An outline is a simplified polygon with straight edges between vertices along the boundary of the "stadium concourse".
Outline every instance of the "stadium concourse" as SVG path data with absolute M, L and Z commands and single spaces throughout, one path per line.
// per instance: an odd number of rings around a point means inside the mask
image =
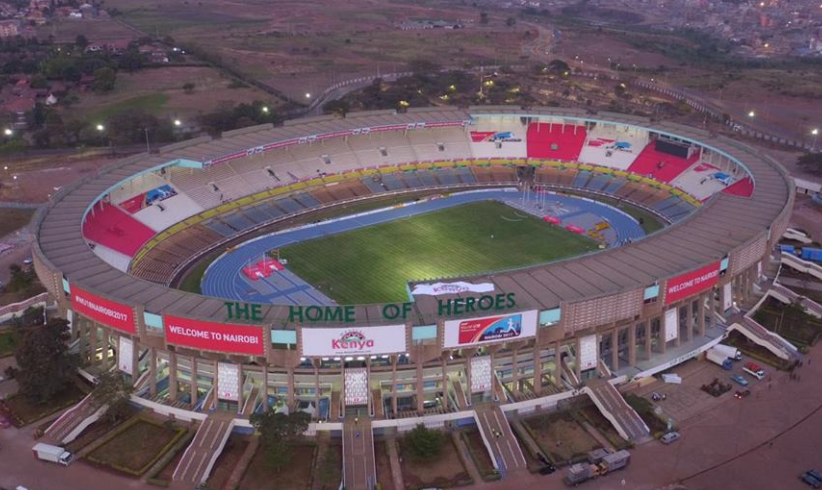
M 348 447 L 343 482 L 347 488 L 368 488 L 376 479 L 371 438 L 424 425 L 477 426 L 493 463 L 507 478 L 522 470 L 522 452 L 507 423 L 511 415 L 550 407 L 575 396 L 590 396 L 623 437 L 642 443 L 649 431 L 617 391 L 620 383 L 652 374 L 697 355 L 723 338 L 733 305 L 751 297 L 771 248 L 787 227 L 794 191 L 783 168 L 744 145 L 697 129 L 630 116 L 544 108 L 480 107 L 466 111 L 438 108 L 311 118 L 229 132 L 216 139 L 204 137 L 117 162 L 92 177 L 60 190 L 34 218 L 34 266 L 38 276 L 71 321 L 75 349 L 88 372 L 117 368 L 135 385 L 134 402 L 182 420 L 197 420 L 202 434 L 178 473 L 185 482 L 205 482 L 230 430 L 250 430 L 248 415 L 266 410 L 305 411 L 314 419 L 308 434 L 329 430 Z M 580 232 L 600 251 L 503 270 L 487 270 L 431 282 L 407 276 L 408 298 L 379 304 L 334 304 L 317 286 L 294 276 L 272 250 L 322 234 L 356 234 L 382 220 L 409 221 L 482 204 L 478 200 L 524 216 L 540 231 L 553 230 L 556 241 Z M 202 295 L 169 287 L 230 249 L 207 273 Z M 368 437 L 350 441 L 352 418 L 367 417 Z M 444 260 L 472 259 L 468 247 L 452 251 Z M 650 220 L 667 226 L 644 236 Z M 525 239 L 509 253 L 536 246 Z M 375 208 L 373 214 L 345 218 Z

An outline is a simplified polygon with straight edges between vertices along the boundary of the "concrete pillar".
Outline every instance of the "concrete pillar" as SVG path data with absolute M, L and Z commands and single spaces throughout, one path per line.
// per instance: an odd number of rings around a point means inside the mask
M 374 413 L 372 396 L 371 383 L 371 362 L 369 356 L 366 360 L 367 385 L 366 389 L 367 409 L 369 416 Z
M 447 361 L 444 357 L 442 360 L 442 385 L 443 401 L 446 412 L 448 411 L 449 403 L 448 377 L 447 372 Z
M 78 351 L 80 358 L 80 363 L 84 364 L 89 361 L 88 346 L 88 336 L 87 332 L 88 326 L 86 320 L 79 317 L 79 315 L 75 315 L 74 324 L 76 327 L 78 338 Z
M 341 379 L 340 386 L 341 384 L 340 403 L 340 409 L 341 413 L 333 414 L 337 417 L 341 417 L 345 412 L 346 407 L 345 400 L 346 387 L 345 384 L 345 361 L 341 359 L 341 368 L 340 373 Z
M 471 387 L 472 385 L 471 358 L 467 358 L 465 361 L 465 371 L 466 383 L 467 385 L 464 390 L 466 397 L 469 407 L 472 403 L 472 392 Z
M 581 364 L 580 360 L 581 344 L 581 338 L 577 336 L 574 340 L 575 344 L 575 374 L 577 379 L 581 384 Z
M 190 392 L 190 396 L 191 400 L 190 404 L 192 408 L 196 406 L 198 402 L 197 381 L 198 374 L 197 363 L 197 359 L 194 355 L 190 359 L 191 373 Z
M 395 419 L 397 415 L 397 403 L 396 384 L 397 380 L 396 376 L 397 372 L 397 365 L 398 357 L 399 356 L 395 355 L 391 357 L 392 363 L 391 403 L 391 409 Z
M 561 373 L 562 368 L 561 363 L 561 358 L 562 348 L 561 341 L 557 340 L 554 344 L 554 348 L 555 356 L 553 373 L 552 374 L 553 380 L 557 387 L 563 386 L 561 379 Z
M 243 387 L 244 383 L 244 370 L 242 364 L 237 364 L 237 368 L 238 404 L 238 408 L 237 410 L 238 414 L 243 412 L 245 401 L 245 396 Z
M 211 401 L 212 403 L 212 408 L 217 408 L 219 400 L 219 390 L 220 382 L 218 372 L 218 360 L 212 361 L 213 376 L 212 380 L 213 384 L 213 396 Z
M 295 401 L 294 368 L 290 366 L 287 369 L 287 403 L 290 408 L 295 407 Z
M 416 351 L 415 360 L 416 378 L 416 409 L 418 414 L 421 415 L 424 413 L 424 408 L 423 404 L 424 400 L 424 375 L 422 357 L 422 346 L 418 345 Z
M 175 402 L 177 401 L 178 386 L 177 361 L 177 356 L 176 352 L 170 352 L 168 353 L 169 357 L 169 397 L 170 401 Z
M 109 362 L 110 340 L 111 334 L 109 329 L 103 328 L 102 331 L 101 361 L 103 368 L 107 370 L 109 367 Z
M 697 320 L 698 309 L 698 305 L 701 301 L 701 296 L 698 296 L 696 300 L 690 300 L 688 304 L 688 326 L 686 340 L 690 342 L 693 338 L 694 331 L 696 328 Z M 697 312 L 695 313 L 696 308 Z
M 660 353 L 664 354 L 667 349 L 667 343 L 665 339 L 666 338 L 665 331 L 665 322 L 664 316 L 656 317 L 659 327 L 658 331 L 659 335 L 659 341 L 658 343 L 660 347 Z M 679 336 L 676 337 L 679 338 Z
M 651 322 L 651 320 L 647 320 L 643 322 L 643 327 L 645 331 L 645 337 L 644 339 L 645 343 L 645 347 L 644 349 L 645 359 L 650 359 L 652 355 Z
M 613 372 L 619 369 L 619 328 L 615 327 L 611 333 L 611 368 Z
M 88 332 L 89 341 L 90 349 L 90 365 L 96 365 L 98 361 L 97 360 L 98 341 L 97 328 L 96 324 L 90 321 Z
M 716 310 L 719 314 L 724 316 L 724 306 L 723 306 L 726 302 L 726 294 L 724 286 L 719 286 L 718 289 L 719 296 L 719 300 L 716 305 Z
M 637 338 L 636 333 L 637 324 L 632 323 L 628 330 L 628 364 L 632 367 L 636 365 L 636 353 L 637 355 L 636 342 Z
M 265 413 L 269 410 L 268 389 L 268 366 L 264 364 L 262 367 L 262 385 L 263 405 L 263 409 Z M 315 404 L 315 407 L 319 406 Z
M 677 334 L 676 338 L 674 341 L 675 346 L 678 347 L 681 345 L 682 337 L 683 335 L 681 327 L 680 327 L 683 322 L 682 314 L 683 310 L 686 310 L 685 315 L 684 322 L 687 327 L 689 325 L 687 308 L 686 308 L 681 304 L 676 306 L 677 310 L 677 326 L 676 324 Z
M 319 401 L 321 397 L 321 387 L 320 382 L 319 369 L 318 364 L 322 361 L 316 360 L 314 364 L 315 388 L 315 406 L 317 409 L 317 413 L 319 413 L 318 406 L 319 408 Z M 337 415 L 330 412 L 329 417 L 333 419 Z
M 136 384 L 137 381 L 140 376 L 139 367 L 139 361 L 140 353 L 139 342 L 135 339 L 133 339 L 132 344 L 132 364 L 131 368 L 132 376 L 132 384 Z
M 149 392 L 152 397 L 156 396 L 157 390 L 157 363 L 156 348 L 150 348 L 149 361 Z
M 705 313 L 705 295 L 701 295 L 698 301 L 697 321 L 698 335 L 705 336 L 706 332 Z M 711 291 L 710 296 L 712 301 L 713 296 Z
M 518 356 L 519 350 L 514 348 L 513 352 L 512 363 L 512 375 L 514 388 L 517 392 L 521 391 L 519 382 L 520 378 L 518 371 Z
M 535 345 L 533 351 L 533 390 L 536 395 L 540 395 L 542 387 L 542 365 L 540 355 L 541 353 L 539 347 Z

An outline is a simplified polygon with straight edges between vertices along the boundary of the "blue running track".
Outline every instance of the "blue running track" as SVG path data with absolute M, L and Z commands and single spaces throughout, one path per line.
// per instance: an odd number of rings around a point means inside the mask
M 520 207 L 522 194 L 512 189 L 507 191 L 498 189 L 486 191 L 472 191 L 454 194 L 445 198 L 419 202 L 403 207 L 386 209 L 281 231 L 253 239 L 238 246 L 231 252 L 222 255 L 209 266 L 201 284 L 202 293 L 207 296 L 247 302 L 288 305 L 331 305 L 335 302 L 288 270 L 276 272 L 267 278 L 252 282 L 241 272 L 243 268 L 262 259 L 266 251 L 282 248 L 295 243 L 401 219 L 462 204 L 492 199 L 504 202 Z M 611 225 L 609 242 L 618 244 L 639 239 L 646 236 L 638 222 L 625 213 L 605 204 L 571 196 L 549 195 L 545 197 L 545 210 L 533 213 L 538 215 L 552 214 L 561 218 L 564 224 L 573 224 L 589 230 L 595 222 L 606 221 Z

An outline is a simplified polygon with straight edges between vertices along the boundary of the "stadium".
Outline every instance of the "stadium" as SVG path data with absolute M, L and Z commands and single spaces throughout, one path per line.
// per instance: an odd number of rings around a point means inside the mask
M 192 140 L 122 160 L 56 193 L 35 218 L 34 266 L 38 276 L 70 320 L 76 348 L 86 363 L 98 370 L 115 367 L 132 378 L 139 403 L 158 412 L 204 423 L 197 436 L 247 426 L 249 414 L 270 409 L 307 411 L 315 419 L 311 431 L 330 430 L 350 441 L 350 418 L 361 418 L 378 434 L 382 430 L 473 419 L 484 433 L 514 437 L 499 417 L 557 404 L 583 386 L 623 438 L 642 441 L 649 430 L 613 386 L 657 373 L 704 352 L 727 334 L 726 314 L 736 301 L 749 297 L 774 244 L 787 228 L 794 192 L 783 168 L 744 144 L 694 128 L 627 115 L 548 108 L 478 107 L 465 110 L 441 108 L 371 112 L 293 120 L 280 127 L 259 126 Z M 373 459 L 344 443 L 346 488 L 366 488 L 374 472 Z M 790 356 L 792 347 L 765 332 L 735 324 L 742 333 L 770 350 Z M 487 445 L 500 472 L 525 464 L 520 451 Z M 202 482 L 211 464 L 189 464 L 174 479 Z M 232 413 L 228 426 L 211 422 L 216 413 Z M 212 462 L 222 447 L 217 444 L 202 456 Z M 494 409 L 472 407 L 492 399 Z

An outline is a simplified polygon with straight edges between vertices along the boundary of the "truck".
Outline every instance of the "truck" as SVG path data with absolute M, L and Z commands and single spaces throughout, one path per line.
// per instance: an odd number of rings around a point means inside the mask
M 739 361 L 743 358 L 740 350 L 734 347 L 722 344 L 718 344 L 712 347 L 717 351 L 724 352 L 728 358 L 735 361 Z
M 724 352 L 719 351 L 714 348 L 710 348 L 706 353 L 706 359 L 720 366 L 726 370 L 731 370 L 733 366 L 732 367 L 732 362 Z
M 589 454 L 588 463 L 578 463 L 571 466 L 568 471 L 564 480 L 567 485 L 573 486 L 590 479 L 596 478 L 626 467 L 630 461 L 630 453 L 625 450 L 621 450 L 614 453 L 609 453 L 605 454 L 593 452 Z
M 73 458 L 73 454 L 61 447 L 43 443 L 38 443 L 33 446 L 32 450 L 35 457 L 41 460 L 47 461 L 60 464 L 66 466 L 70 464 Z
M 807 247 L 803 247 L 801 251 L 801 258 L 805 260 L 816 262 L 822 262 L 822 249 L 816 248 Z

